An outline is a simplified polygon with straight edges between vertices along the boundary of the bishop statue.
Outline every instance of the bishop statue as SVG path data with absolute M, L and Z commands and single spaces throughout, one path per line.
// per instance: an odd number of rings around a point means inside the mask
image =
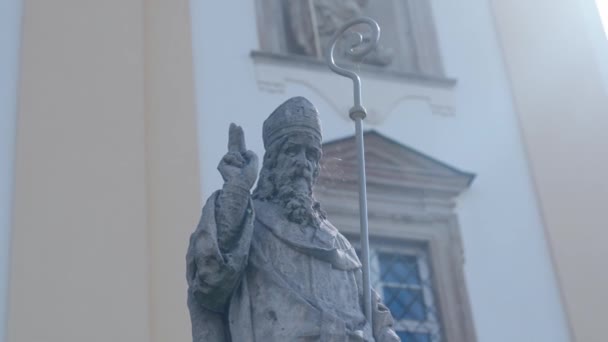
M 210 196 L 203 208 L 199 225 L 191 236 L 187 257 L 188 304 L 192 324 L 193 342 L 225 342 L 358 341 L 377 342 L 400 341 L 393 329 L 393 318 L 376 293 L 372 297 L 372 318 L 369 322 L 364 314 L 361 264 L 351 244 L 328 220 L 320 205 L 313 196 L 313 186 L 319 174 L 322 136 L 317 109 L 304 97 L 294 97 L 281 104 L 263 124 L 264 159 L 255 191 L 250 192 L 257 178 L 258 159 L 255 153 L 246 149 L 243 130 L 232 123 L 229 130 L 228 151 L 220 161 L 218 169 L 224 180 L 223 188 Z

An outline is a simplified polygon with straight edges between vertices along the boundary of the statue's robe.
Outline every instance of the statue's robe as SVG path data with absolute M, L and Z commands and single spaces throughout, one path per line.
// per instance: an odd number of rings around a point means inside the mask
M 363 313 L 361 274 L 361 264 L 349 242 L 328 221 L 324 221 L 320 228 L 303 227 L 289 221 L 282 215 L 282 209 L 271 203 L 250 200 L 238 239 L 230 251 L 223 251 L 218 244 L 217 227 L 215 217 L 216 192 L 205 205 L 199 225 L 191 237 L 187 256 L 188 304 L 190 310 L 194 342 L 239 342 L 256 341 L 260 342 L 287 341 L 400 341 L 392 329 L 393 320 L 390 313 L 374 292 L 373 313 L 373 324 L 367 323 Z

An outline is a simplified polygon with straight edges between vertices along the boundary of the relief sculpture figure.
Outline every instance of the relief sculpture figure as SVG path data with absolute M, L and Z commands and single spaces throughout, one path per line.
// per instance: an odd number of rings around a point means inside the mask
M 322 136 L 319 116 L 314 106 L 304 98 L 295 96 L 277 108 L 263 124 L 264 158 L 256 188 L 251 192 L 257 177 L 258 159 L 254 152 L 246 150 L 243 129 L 233 124 L 229 128 L 228 151 L 219 164 L 218 169 L 224 180 L 222 188 L 211 195 L 204 206 L 199 225 L 191 236 L 187 257 L 188 304 L 192 325 L 193 342 L 207 342 L 374 341 L 379 342 L 400 341 L 393 329 L 393 317 L 374 291 L 371 323 L 364 316 L 361 264 L 351 244 L 329 221 L 313 194 L 313 186 L 319 174 Z
M 363 16 L 365 7 L 367 7 L 369 0 L 287 0 L 284 4 L 286 8 L 286 22 L 287 34 L 296 53 L 312 56 L 324 53 L 317 48 L 326 49 L 331 39 L 342 26 L 354 19 Z M 365 58 L 364 63 L 379 66 L 387 66 L 392 63 L 394 56 L 394 50 L 379 45 Z M 340 59 L 346 59 L 357 63 L 346 52 L 343 47 L 339 47 L 336 56 Z M 369 42 L 369 37 L 364 34 L 363 38 L 365 42 Z M 319 39 L 318 47 L 314 40 Z

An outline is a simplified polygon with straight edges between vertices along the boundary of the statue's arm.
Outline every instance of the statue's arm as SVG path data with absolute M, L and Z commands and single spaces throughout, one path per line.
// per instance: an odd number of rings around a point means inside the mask
M 237 219 L 228 219 L 227 214 L 235 209 L 238 205 L 224 207 L 218 204 L 227 192 L 223 189 L 213 194 L 204 206 L 200 221 L 195 231 L 190 238 L 190 243 L 187 255 L 187 279 L 192 297 L 206 309 L 216 312 L 223 312 L 230 296 L 238 284 L 242 274 L 246 267 L 253 229 L 254 216 L 250 197 L 245 197 L 245 208 L 239 223 L 235 226 L 228 226 L 228 221 Z M 222 217 L 227 220 L 221 224 Z
M 245 150 L 242 128 L 231 124 L 229 138 L 229 152 L 221 159 L 218 169 L 222 175 L 225 182 L 221 190 L 216 191 L 208 200 L 203 209 L 200 221 L 195 231 L 191 236 L 187 256 L 187 278 L 191 297 L 206 309 L 216 312 L 223 312 L 232 293 L 238 284 L 247 262 L 253 229 L 254 216 L 250 190 L 256 180 L 257 164 L 257 158 L 253 152 Z
M 219 248 L 222 253 L 230 253 L 235 247 L 241 238 L 245 219 L 254 212 L 250 203 L 250 193 L 246 186 L 241 184 L 235 184 L 235 182 L 226 182 L 216 198 L 215 205 L 215 214 L 218 234 L 217 236 Z

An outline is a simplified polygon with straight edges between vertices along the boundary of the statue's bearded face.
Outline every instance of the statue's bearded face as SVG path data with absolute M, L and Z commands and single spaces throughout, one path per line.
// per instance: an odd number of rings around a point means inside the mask
M 278 153 L 275 167 L 279 178 L 275 180 L 278 186 L 289 185 L 296 191 L 304 193 L 310 196 L 312 193 L 312 187 L 317 177 L 321 155 L 321 150 L 316 141 L 307 135 L 295 135 L 288 138 L 281 147 Z
M 308 134 L 300 134 L 296 133 L 279 142 L 267 150 L 257 189 L 254 193 L 254 197 L 275 202 L 283 206 L 287 218 L 291 221 L 302 225 L 319 226 L 321 212 L 318 204 L 314 199 L 312 193 L 313 186 L 319 173 L 319 164 L 322 154 L 319 140 Z
M 319 170 L 319 163 L 321 156 L 321 150 L 318 141 L 307 135 L 295 135 L 289 137 L 282 146 L 278 153 L 275 168 L 275 188 L 277 191 L 277 198 L 283 205 L 288 219 L 296 223 L 316 226 L 318 223 L 318 218 L 313 207 L 315 203 L 312 194 L 312 189 Z

